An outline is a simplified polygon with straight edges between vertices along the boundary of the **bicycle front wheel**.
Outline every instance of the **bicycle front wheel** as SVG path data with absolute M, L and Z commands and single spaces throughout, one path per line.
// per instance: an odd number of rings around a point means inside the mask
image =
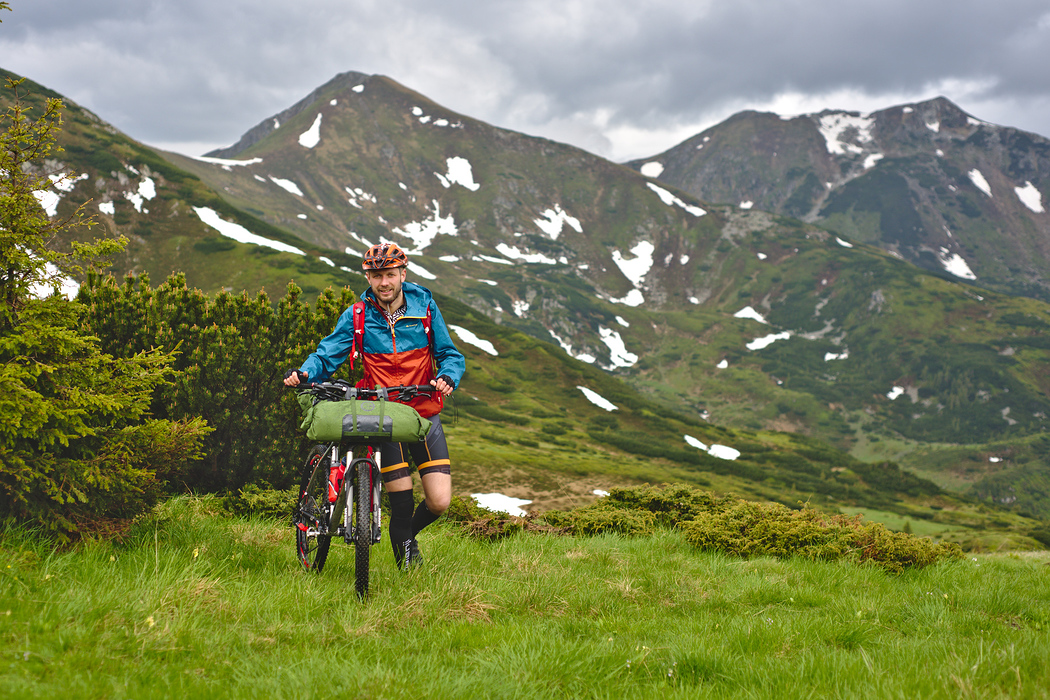
M 299 497 L 293 521 L 296 531 L 296 548 L 299 561 L 306 570 L 313 570 L 320 573 L 326 561 L 331 542 L 330 528 L 327 499 L 327 484 L 330 462 L 330 456 L 325 446 L 317 445 L 312 448 L 303 467 L 300 483 Z
M 362 598 L 367 594 L 369 583 L 370 551 L 372 543 L 372 518 L 373 466 L 369 460 L 361 460 L 355 466 L 354 513 L 355 579 L 357 595 Z

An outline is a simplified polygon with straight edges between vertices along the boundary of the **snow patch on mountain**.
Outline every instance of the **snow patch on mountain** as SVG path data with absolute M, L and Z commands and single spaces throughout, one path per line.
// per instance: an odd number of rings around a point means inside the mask
M 138 194 L 146 200 L 152 200 L 156 195 L 156 187 L 154 182 L 150 177 L 146 177 L 139 183 Z
M 768 324 L 766 319 L 749 305 L 745 307 L 732 315 L 736 318 L 751 319 L 757 321 L 763 324 Z
M 652 161 L 644 164 L 640 167 L 640 172 L 643 176 L 653 178 L 658 178 L 665 169 L 663 164 L 657 161 Z
M 351 88 L 352 92 L 359 94 L 363 92 L 364 90 L 364 86 L 362 83 Z
M 136 211 L 140 213 L 148 213 L 148 209 L 144 210 L 143 206 L 145 199 L 143 195 L 139 191 L 131 192 L 124 192 L 124 197 L 131 202 Z
M 707 445 L 698 439 L 687 434 L 684 437 L 685 442 L 691 446 L 706 452 L 709 449 Z
M 1026 181 L 1024 187 L 1015 187 L 1014 190 L 1018 198 L 1027 208 L 1036 213 L 1045 213 L 1041 198 L 1041 193 L 1030 181 Z
M 298 141 L 301 146 L 311 149 L 318 145 L 320 138 L 320 130 L 322 119 L 322 114 L 318 113 L 313 123 L 310 128 L 299 136 Z
M 740 451 L 727 446 L 716 444 L 709 447 L 699 440 L 689 435 L 683 435 L 685 442 L 691 446 L 706 452 L 712 456 L 720 459 L 729 460 L 736 460 L 741 455 Z
M 639 241 L 630 251 L 632 258 L 627 260 L 618 250 L 613 250 L 612 259 L 624 275 L 631 282 L 634 287 L 640 287 L 653 264 L 653 254 L 656 248 L 650 241 Z
M 493 356 L 498 356 L 498 352 L 494 346 L 490 341 L 480 338 L 475 334 L 469 330 L 460 326 L 450 324 L 449 328 L 455 332 L 458 337 L 466 343 L 476 347 Z
M 850 248 L 854 248 L 853 244 L 850 243 L 836 236 L 835 239 L 838 244 L 843 247 Z
M 519 248 L 504 243 L 500 243 L 496 246 L 496 250 L 508 258 L 534 264 L 556 264 L 557 260 L 546 256 L 541 253 L 530 253 L 519 250 Z
M 49 176 L 51 182 L 54 189 L 64 193 L 70 193 L 78 182 L 88 179 L 89 175 L 87 173 L 83 173 L 79 176 L 75 178 L 63 173 L 57 175 L 53 174 Z
M 595 363 L 596 358 L 586 353 L 576 354 L 573 353 L 572 346 L 568 343 L 552 330 L 548 329 L 548 331 L 551 336 L 567 354 L 581 361 L 589 363 Z
M 430 272 L 421 266 L 416 262 L 412 262 L 410 268 L 413 274 L 428 280 L 433 280 L 438 279 L 436 275 Z
M 528 505 L 533 501 L 513 497 L 500 493 L 474 493 L 470 495 L 477 502 L 478 506 L 489 511 L 498 513 L 502 512 L 512 516 L 524 517 L 529 514 L 519 506 Z
M 639 360 L 637 355 L 628 351 L 619 333 L 603 326 L 599 326 L 599 334 L 601 341 L 610 349 L 610 359 L 612 368 L 621 367 L 631 367 Z
M 514 265 L 511 261 L 501 258 L 479 254 L 480 255 L 473 256 L 472 260 L 479 261 L 485 261 L 494 263 L 498 264 L 509 265 Z
M 454 184 L 459 184 L 471 191 L 477 191 L 481 186 L 474 181 L 471 163 L 466 159 L 458 156 L 446 158 L 447 173 L 443 175 L 435 173 L 443 185 L 447 188 Z
M 725 460 L 734 461 L 740 457 L 741 453 L 740 451 L 730 447 L 718 444 L 714 444 L 708 451 L 709 454 L 714 457 Z
M 957 253 L 951 253 L 947 248 L 941 247 L 938 258 L 945 270 L 951 274 L 964 279 L 973 280 L 977 280 L 976 276 L 969 267 L 964 258 Z
M 884 154 L 878 153 L 870 154 L 865 158 L 863 164 L 864 169 L 869 169 L 875 166 L 878 161 L 884 158 Z
M 582 233 L 582 227 L 578 219 L 570 215 L 562 209 L 559 204 L 555 204 L 553 209 L 548 209 L 542 212 L 543 219 L 534 219 L 534 223 L 549 237 L 556 241 L 566 223 L 578 233 Z
M 201 221 L 221 234 L 239 242 L 263 246 L 283 252 L 293 253 L 299 255 L 305 255 L 305 252 L 298 248 L 285 243 L 264 238 L 252 233 L 242 226 L 236 223 L 223 220 L 215 210 L 207 207 L 193 207 Z
M 49 218 L 54 217 L 57 213 L 57 207 L 61 199 L 59 194 L 49 190 L 36 190 L 32 193 Z
M 304 197 L 303 193 L 296 183 L 290 180 L 280 178 L 270 175 L 269 178 L 273 183 L 285 190 L 300 197 Z
M 228 159 L 203 156 L 193 156 L 192 158 L 202 162 L 219 165 L 228 170 L 232 167 L 240 167 L 247 166 L 263 162 L 263 159 L 258 157 L 246 160 Z
M 969 171 L 967 174 L 972 183 L 989 197 L 993 197 L 992 192 L 989 184 L 981 172 L 976 168 Z
M 705 215 L 707 211 L 697 206 L 689 205 L 669 191 L 650 182 L 646 183 L 648 188 L 654 192 L 666 205 L 671 206 L 677 205 L 689 213 L 697 217 Z
M 591 403 L 607 411 L 618 410 L 618 407 L 597 393 L 590 389 L 581 385 L 577 385 L 577 387 Z
M 871 128 L 874 124 L 874 118 L 841 113 L 835 113 L 821 116 L 818 125 L 818 129 L 825 139 L 828 153 L 844 155 L 848 153 L 860 154 L 865 151 L 861 146 L 843 140 L 844 135 L 855 132 L 854 139 L 857 143 L 868 143 L 872 142 Z
M 778 340 L 784 340 L 789 338 L 794 334 L 790 331 L 784 331 L 779 333 L 771 334 L 755 339 L 745 344 L 746 348 L 751 351 L 763 349 Z
M 111 201 L 106 202 L 100 202 L 98 206 L 100 212 L 107 215 L 111 216 L 115 216 L 115 204 Z
M 641 291 L 637 289 L 632 289 L 623 298 L 609 298 L 609 302 L 635 307 L 639 306 L 645 303 L 644 297 Z
M 754 203 L 750 200 L 746 200 L 739 203 L 739 208 L 743 209 L 748 210 L 752 208 Z
M 343 189 L 351 196 L 348 200 L 349 203 L 356 208 L 363 209 L 363 207 L 358 200 L 363 200 L 375 204 L 377 201 L 376 195 L 366 192 L 361 188 L 351 188 L 347 186 Z
M 420 254 L 425 248 L 429 246 L 437 235 L 442 234 L 454 236 L 459 234 L 452 215 L 445 217 L 440 216 L 440 205 L 437 200 L 432 200 L 433 206 L 433 218 L 427 219 L 421 222 L 411 222 L 399 228 L 392 228 L 393 232 L 410 239 L 414 244 L 414 248 L 406 248 L 405 253 L 410 254 Z

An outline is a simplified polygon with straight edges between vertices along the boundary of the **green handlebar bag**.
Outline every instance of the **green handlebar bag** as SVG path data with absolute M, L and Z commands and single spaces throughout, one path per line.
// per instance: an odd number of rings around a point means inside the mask
M 377 401 L 353 399 L 342 401 L 320 401 L 314 404 L 312 396 L 304 393 L 297 398 L 304 411 L 304 417 L 300 428 L 305 430 L 309 440 L 320 442 L 419 442 L 425 439 L 432 425 L 430 421 L 424 418 L 412 407 L 391 401 Z

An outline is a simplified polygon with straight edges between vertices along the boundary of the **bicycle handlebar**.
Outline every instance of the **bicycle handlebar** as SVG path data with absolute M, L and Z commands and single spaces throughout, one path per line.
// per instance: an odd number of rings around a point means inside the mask
M 342 381 L 334 382 L 310 383 L 303 383 L 289 388 L 314 394 L 314 395 L 332 400 L 371 399 L 391 400 L 392 396 L 401 401 L 410 400 L 423 393 L 433 393 L 439 391 L 436 387 L 429 385 L 402 385 L 391 387 L 377 387 L 373 389 L 359 388 Z

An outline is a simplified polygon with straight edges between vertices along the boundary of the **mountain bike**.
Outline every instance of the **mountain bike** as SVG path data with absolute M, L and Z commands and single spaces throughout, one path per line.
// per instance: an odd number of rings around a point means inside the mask
M 381 540 L 380 479 L 380 445 L 391 438 L 373 437 L 345 438 L 315 445 L 309 452 L 302 470 L 298 497 L 291 523 L 295 529 L 297 556 L 304 569 L 320 573 L 325 566 L 333 536 L 355 547 L 355 586 L 358 596 L 365 597 L 369 586 L 370 547 Z M 431 385 L 412 385 L 370 389 L 357 388 L 341 380 L 334 382 L 300 384 L 296 388 L 300 393 L 312 396 L 315 404 L 320 401 L 376 400 L 405 402 L 422 394 L 438 391 Z M 351 443 L 350 449 L 343 449 L 347 442 Z

